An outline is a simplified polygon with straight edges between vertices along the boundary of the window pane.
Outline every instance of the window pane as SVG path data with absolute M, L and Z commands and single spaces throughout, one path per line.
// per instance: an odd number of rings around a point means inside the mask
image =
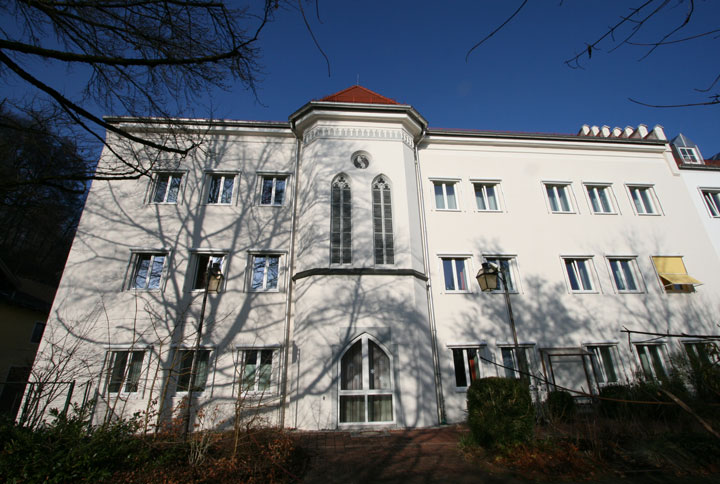
M 193 355 L 193 351 L 185 350 L 181 350 L 179 353 L 178 378 L 177 383 L 177 391 L 188 391 L 189 386 Z
M 169 188 L 166 201 L 169 203 L 177 203 L 181 180 L 181 175 L 173 175 L 171 179 L 170 187 Z
M 200 350 L 197 352 L 196 373 L 195 384 L 193 387 L 193 391 L 205 391 L 208 374 L 209 350 Z
M 453 272 L 452 263 L 453 259 L 442 259 L 445 284 L 445 290 L 454 290 L 456 289 Z
M 463 291 L 467 290 L 465 268 L 465 261 L 462 259 L 456 259 L 455 261 L 457 277 L 457 289 Z
M 268 256 L 268 272 L 267 276 L 266 289 L 276 289 L 278 285 L 279 256 Z
M 363 388 L 362 381 L 362 341 L 358 341 L 346 352 L 341 361 L 341 390 L 358 390 Z
M 489 210 L 495 211 L 499 209 L 497 202 L 495 186 L 491 185 L 487 185 L 486 190 L 488 202 L 488 206 Z
M 153 256 L 152 267 L 149 279 L 147 289 L 156 289 L 160 287 L 160 284 L 165 257 L 166 256 L 160 255 Z
M 439 183 L 434 184 L 435 197 L 436 209 L 444 209 L 446 208 L 445 204 L 445 200 L 443 190 L 443 184 Z
M 368 395 L 368 421 L 373 422 L 379 422 L 392 421 L 392 395 Z
M 452 349 L 453 356 L 456 383 L 456 387 L 466 387 L 468 386 L 465 367 L 464 364 L 463 349 Z
M 574 265 L 574 261 L 570 259 L 565 260 L 566 269 L 571 287 L 572 290 L 580 290 L 580 287 L 578 279 L 576 275 L 575 267 Z
M 142 368 L 142 364 L 144 355 L 144 351 L 133 351 L 125 387 L 125 392 L 137 392 L 138 390 L 140 377 Z
M 125 374 L 125 371 L 127 363 L 128 351 L 116 351 L 112 353 L 112 368 L 108 385 L 108 391 L 112 393 L 116 393 L 120 391 Z
M 600 204 L 598 198 L 598 187 L 588 187 L 587 189 L 593 212 L 601 212 Z
M 603 212 L 608 213 L 612 212 L 612 210 L 607 193 L 607 189 L 605 188 L 600 188 L 599 190 L 598 188 L 598 193 Z
M 627 288 L 624 281 L 622 271 L 621 273 L 620 261 L 616 260 L 611 260 L 610 262 L 611 270 L 616 287 L 620 291 L 627 290 Z
M 571 211 L 569 202 L 567 194 L 567 189 L 563 186 L 558 186 L 557 191 L 560 202 L 561 207 L 563 212 L 569 212 Z
M 591 290 L 592 288 L 589 271 L 587 264 L 585 260 L 577 260 L 576 263 L 579 276 L 582 282 L 583 290 Z
M 257 390 L 264 392 L 270 389 L 270 384 L 272 368 L 272 350 L 262 350 L 260 353 L 261 358 L 259 371 L 258 372 L 258 377 Z
M 221 182 L 221 177 L 213 176 L 210 181 L 208 198 L 207 202 L 213 204 L 218 203 L 220 194 Z
M 653 368 L 657 377 L 663 377 L 667 376 L 665 372 L 664 365 L 662 360 L 661 349 L 660 345 L 647 346 L 651 357 Z
M 137 266 L 135 279 L 133 284 L 133 288 L 140 289 L 145 289 L 147 286 L 148 270 L 150 266 L 150 262 L 152 257 L 150 254 L 138 254 L 137 259 Z
M 454 184 L 448 183 L 447 185 L 446 183 L 447 203 L 447 208 L 452 210 L 457 209 L 456 197 L 455 196 Z
M 265 274 L 266 264 L 266 260 L 265 256 L 258 255 L 253 257 L 253 273 L 251 286 L 253 290 L 262 289 Z
M 600 346 L 599 349 L 602 356 L 602 361 L 606 377 L 608 382 L 617 382 L 618 380 L 614 365 L 614 359 L 612 355 L 613 350 L 611 346 Z
M 550 185 L 546 185 L 546 190 L 552 213 L 553 212 L 558 212 L 559 208 L 558 201 L 556 195 L 556 187 Z
M 513 348 L 502 348 L 501 351 L 505 375 L 506 378 L 517 378 L 517 373 L 513 370 L 516 368 Z
M 480 363 L 478 349 L 470 348 L 466 350 L 467 354 L 468 370 L 470 377 L 471 382 L 480 379 Z
M 478 210 L 487 210 L 488 208 L 485 202 L 484 191 L 484 185 L 475 184 L 475 193 Z
M 634 277 L 632 270 L 630 261 L 626 260 L 621 261 L 621 266 L 627 286 L 627 290 L 632 291 L 637 290 L 637 286 L 635 282 Z
M 274 205 L 282 205 L 284 200 L 285 187 L 286 181 L 284 178 L 277 178 L 276 181 L 275 192 Z
M 258 350 L 249 350 L 245 351 L 243 375 L 242 374 L 243 382 L 243 390 L 247 392 L 248 391 L 255 391 L 255 374 L 256 370 Z
M 272 203 L 272 198 L 273 178 L 263 178 L 263 182 L 261 198 L 261 204 L 268 205 Z
M 365 422 L 365 396 L 340 396 L 340 423 L 359 422 Z
M 153 198 L 153 202 L 157 203 L 161 203 L 165 201 L 166 192 L 168 187 L 169 174 L 161 174 L 157 176 L 156 182 L 155 193 Z
M 370 389 L 391 389 L 390 378 L 390 362 L 388 357 L 378 345 L 371 341 L 369 341 L 369 355 Z
M 228 175 L 224 180 L 221 202 L 219 203 L 227 204 L 231 203 L 232 199 L 233 187 L 234 181 L 234 177 Z
M 204 289 L 206 284 L 206 278 L 208 267 L 210 260 L 210 256 L 206 254 L 198 254 L 196 258 L 197 258 L 196 276 L 194 282 L 193 289 Z
M 653 206 L 650 199 L 649 194 L 649 190 L 647 189 L 640 189 L 639 192 L 642 202 L 644 206 L 644 213 L 648 213 L 649 214 L 654 213 Z

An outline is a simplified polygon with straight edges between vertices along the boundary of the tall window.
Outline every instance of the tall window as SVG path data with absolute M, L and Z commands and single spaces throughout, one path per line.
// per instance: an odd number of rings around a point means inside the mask
M 640 291 L 636 269 L 635 260 L 631 258 L 608 258 L 612 276 L 615 287 L 618 292 L 636 292 Z
M 456 183 L 451 181 L 433 181 L 434 186 L 435 202 L 436 209 L 441 210 L 456 210 L 458 207 L 456 198 L 455 187 Z
M 153 203 L 177 203 L 182 177 L 182 173 L 159 173 L 156 176 L 152 200 Z
M 144 351 L 113 351 L 109 353 L 108 380 L 107 384 L 108 392 L 113 393 L 117 393 L 121 392 L 130 393 L 138 391 L 144 355 Z
M 331 190 L 331 231 L 330 238 L 331 264 L 347 264 L 351 263 L 351 210 L 352 210 L 350 185 L 346 175 L 340 174 L 333 179 Z
M 485 257 L 486 261 L 498 267 L 498 270 L 501 271 L 502 279 L 498 278 L 498 284 L 496 292 L 504 292 L 504 286 L 503 279 L 508 283 L 508 291 L 512 292 L 516 291 L 514 280 L 513 269 L 514 258 L 510 257 L 495 257 Z
M 481 183 L 473 183 L 477 208 L 480 211 L 499 211 L 498 194 L 498 183 L 485 182 Z
M 638 215 L 656 215 L 659 213 L 656 207 L 655 198 L 652 187 L 638 186 L 630 186 L 628 188 L 635 210 Z
M 636 348 L 639 357 L 642 370 L 646 379 L 655 380 L 667 378 L 666 361 L 666 355 L 665 344 L 637 344 Z
M 445 288 L 446 292 L 464 292 L 468 291 L 468 282 L 466 267 L 466 258 L 441 258 L 442 266 L 445 283 Z
M 283 205 L 286 185 L 286 176 L 268 176 L 262 176 L 262 189 L 260 203 L 262 205 L 279 206 Z
M 501 352 L 504 375 L 507 378 L 520 378 L 520 374 L 519 370 L 520 366 L 514 346 L 501 347 Z M 534 357 L 534 345 L 530 344 L 522 344 L 519 349 L 524 355 L 528 368 L 529 373 L 535 374 L 536 366 L 536 361 Z
M 452 348 L 455 376 L 456 388 L 467 388 L 472 382 L 481 378 L 480 352 L 479 348 Z
M 616 345 L 604 344 L 606 345 L 587 345 L 586 348 L 592 355 L 592 363 L 596 378 L 599 384 L 617 383 L 619 380 L 617 368 L 617 349 Z
M 569 184 L 545 184 L 546 192 L 552 213 L 572 213 L 573 209 L 570 197 L 569 188 Z
M 392 220 L 391 191 L 387 180 L 384 176 L 380 176 L 375 179 L 372 185 L 373 219 L 375 262 L 377 264 L 394 264 L 394 259 L 393 225 Z
M 241 385 L 242 391 L 248 393 L 258 393 L 267 394 L 271 393 L 271 386 L 273 363 L 273 359 L 275 351 L 271 349 L 245 349 L 242 356 Z
M 194 290 L 205 289 L 207 282 L 208 273 L 211 267 L 215 265 L 219 265 L 220 270 L 223 274 L 225 271 L 225 254 L 196 254 L 195 258 L 196 260 L 195 272 L 192 289 Z
M 210 204 L 231 204 L 233 194 L 235 178 L 235 174 L 213 174 L 209 176 L 209 185 L 207 203 Z
M 164 264 L 166 259 L 166 254 L 162 253 L 137 253 L 133 278 L 131 285 L 132 289 L 158 289 L 161 282 Z
M 349 348 L 341 358 L 339 402 L 340 408 L 340 423 L 375 422 L 388 422 L 393 421 L 393 405 L 391 367 L 391 359 L 382 348 L 365 334 Z
M 594 291 L 592 274 L 591 271 L 591 258 L 565 258 L 563 260 L 566 270 L 569 285 L 572 292 L 590 292 Z
M 712 217 L 720 217 L 720 190 L 702 190 L 703 198 L 708 209 Z
M 264 254 L 252 255 L 252 264 L 253 270 L 251 284 L 252 291 L 268 291 L 277 290 L 278 286 L 279 263 L 280 255 Z
M 177 392 L 187 392 L 190 387 L 193 357 L 197 354 L 196 368 L 194 382 L 192 386 L 193 392 L 200 392 L 205 391 L 209 369 L 209 364 L 210 350 L 204 349 L 200 349 L 196 352 L 191 349 L 185 349 L 183 350 L 178 350 L 177 357 L 175 361 L 177 373 Z
M 598 214 L 610 214 L 615 213 L 611 200 L 610 186 L 604 185 L 586 185 L 586 188 L 591 207 L 593 213 Z

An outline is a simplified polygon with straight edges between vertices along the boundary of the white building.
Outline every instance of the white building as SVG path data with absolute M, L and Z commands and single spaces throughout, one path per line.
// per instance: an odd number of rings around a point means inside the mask
M 464 420 L 466 387 L 477 376 L 514 376 L 515 358 L 503 292 L 482 293 L 473 278 L 485 258 L 507 269 L 517 332 L 535 375 L 534 391 L 541 393 L 555 385 L 592 392 L 603 384 L 625 381 L 640 373 L 652 379 L 669 370 L 671 352 L 684 349 L 680 341 L 624 332 L 708 334 L 716 331 L 720 283 L 720 261 L 661 129 L 586 127 L 576 136 L 430 129 L 417 110 L 356 86 L 303 106 L 284 123 L 181 120 L 187 135 L 201 137 L 204 142 L 185 159 L 165 159 L 151 180 L 94 182 L 49 320 L 43 351 L 72 352 L 74 379 L 91 381 L 89 395 L 98 397 L 94 417 L 176 406 L 188 393 L 191 363 L 209 264 L 220 264 L 223 278 L 219 292 L 208 295 L 193 399 L 221 420 L 231 416 L 238 400 L 246 416 L 255 412 L 272 423 L 291 428 L 328 429 L 362 425 L 412 427 Z M 149 119 L 110 118 L 127 130 L 163 136 L 163 124 Z M 99 162 L 110 163 L 114 156 L 106 151 Z M 38 371 L 48 363 L 47 356 L 35 363 Z

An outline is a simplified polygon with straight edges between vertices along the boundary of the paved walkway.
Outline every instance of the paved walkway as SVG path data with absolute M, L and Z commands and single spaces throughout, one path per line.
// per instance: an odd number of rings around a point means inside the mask
M 501 483 L 524 482 L 505 475 L 493 475 L 479 470 L 477 466 L 466 461 L 458 450 L 458 443 L 464 429 L 455 425 L 428 429 L 345 432 L 341 431 L 315 432 L 299 432 L 295 434 L 298 444 L 308 455 L 308 469 L 302 481 L 308 483 L 440 483 L 444 482 L 461 483 Z

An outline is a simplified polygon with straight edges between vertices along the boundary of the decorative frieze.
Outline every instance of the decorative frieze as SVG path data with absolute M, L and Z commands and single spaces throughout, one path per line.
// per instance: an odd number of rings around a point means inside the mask
M 318 139 L 368 139 L 391 140 L 400 140 L 410 148 L 414 148 L 413 138 L 404 129 L 372 128 L 350 127 L 322 126 L 316 126 L 305 132 L 303 140 L 306 146 Z

